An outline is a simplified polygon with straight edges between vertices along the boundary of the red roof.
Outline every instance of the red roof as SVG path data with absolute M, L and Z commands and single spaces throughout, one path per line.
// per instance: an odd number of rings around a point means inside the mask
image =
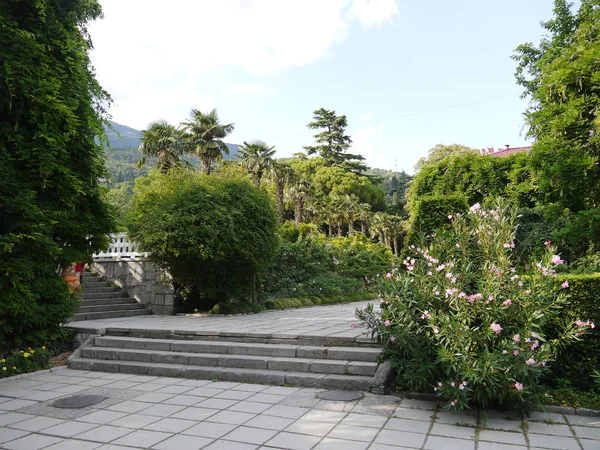
M 510 147 L 494 149 L 493 147 L 489 148 L 483 148 L 481 151 L 482 155 L 486 155 L 490 156 L 499 157 L 507 156 L 512 154 L 524 152 L 528 152 L 531 150 L 531 146 L 527 146 L 525 147 L 518 147 L 510 148 Z

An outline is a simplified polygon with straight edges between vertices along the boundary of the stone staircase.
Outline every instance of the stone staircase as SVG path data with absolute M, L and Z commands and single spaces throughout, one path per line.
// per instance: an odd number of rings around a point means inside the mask
M 82 300 L 79 308 L 70 321 L 76 321 L 102 319 L 146 315 L 152 314 L 151 310 L 144 308 L 144 305 L 129 297 L 121 290 L 113 287 L 89 271 L 83 273 L 82 282 L 82 291 L 80 295 Z
M 378 364 L 381 349 L 368 343 L 360 344 L 354 342 L 348 346 L 314 345 L 316 342 L 303 342 L 297 339 L 280 339 L 253 337 L 247 335 L 243 338 L 202 335 L 187 335 L 137 330 L 112 329 L 105 329 L 105 335 L 91 337 L 70 357 L 69 366 L 74 369 L 199 379 L 217 379 L 223 381 L 298 386 L 331 389 L 347 389 L 383 393 L 389 383 L 392 373 L 388 363 Z

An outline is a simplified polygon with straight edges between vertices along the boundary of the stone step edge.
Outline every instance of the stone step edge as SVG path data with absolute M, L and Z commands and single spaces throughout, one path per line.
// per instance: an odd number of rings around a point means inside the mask
M 78 319 L 82 321 L 85 320 L 97 320 L 127 317 L 146 315 L 151 315 L 153 311 L 143 308 L 139 309 L 127 310 L 119 310 L 115 311 L 111 310 L 107 310 L 100 312 L 76 313 L 73 316 L 71 320 Z M 96 317 L 81 319 L 80 316 L 86 316 L 108 314 L 114 314 L 121 314 L 110 317 Z M 136 314 L 128 314 L 133 312 Z
M 109 361 L 72 357 L 68 360 L 68 366 L 72 369 L 118 373 L 196 379 L 208 379 L 233 382 L 261 384 L 269 384 L 330 389 L 368 391 L 375 393 L 385 392 L 378 384 L 377 375 L 373 377 L 346 375 L 318 374 L 313 373 L 250 369 L 217 367 L 208 367 L 158 363 L 148 364 L 139 362 L 123 361 Z
M 140 303 L 133 301 L 135 302 L 114 303 L 108 304 L 92 305 L 80 304 L 79 306 L 78 313 L 86 312 L 81 309 L 92 308 L 105 308 L 104 310 L 94 311 L 89 311 L 89 313 L 97 312 L 114 311 L 129 311 L 139 309 L 144 309 L 144 305 Z M 109 308 L 116 308 L 118 309 L 111 309 Z M 120 307 L 127 307 L 125 308 L 119 308 Z
M 210 353 L 199 353 L 141 350 L 105 347 L 95 347 L 82 348 L 82 357 L 99 360 L 128 361 L 190 365 L 197 365 L 215 367 L 240 368 L 263 370 L 295 371 L 306 373 L 320 373 L 359 376 L 374 376 L 378 363 L 358 361 L 318 359 L 287 357 L 241 355 Z
M 236 355 L 284 357 L 356 361 L 376 363 L 381 353 L 381 348 L 359 347 L 311 346 L 298 344 L 288 345 L 276 343 L 272 344 L 205 340 L 189 340 L 155 339 L 107 336 L 96 337 L 94 343 L 95 347 L 107 347 L 156 351 L 184 352 L 189 353 L 212 353 Z M 208 346 L 214 348 L 209 351 L 199 349 Z M 217 351 L 214 347 L 219 348 L 224 351 Z M 252 351 L 257 353 L 248 353 Z
M 127 297 L 113 297 L 115 298 L 95 299 L 80 299 L 80 305 L 85 306 L 98 306 L 112 304 L 138 303 L 139 303 L 135 298 Z M 101 303 L 109 301 L 113 303 Z
M 108 327 L 104 328 L 100 327 L 96 329 L 96 333 L 108 336 L 133 337 L 155 339 L 198 340 L 225 340 L 235 342 L 297 344 L 306 345 L 352 347 L 381 348 L 381 344 L 375 340 L 364 336 L 353 337 L 343 336 L 298 335 L 283 333 L 242 333 L 226 331 L 191 330 L 168 330 L 133 328 Z

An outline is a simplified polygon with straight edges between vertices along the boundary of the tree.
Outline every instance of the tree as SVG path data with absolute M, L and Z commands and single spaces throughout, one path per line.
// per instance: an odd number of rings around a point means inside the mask
M 518 83 L 524 88 L 523 97 L 529 97 L 531 101 L 525 114 L 528 127 L 528 135 L 536 139 L 531 152 L 533 175 L 539 182 L 537 187 L 545 202 L 554 202 L 574 210 L 599 206 L 600 200 L 600 129 L 600 81 L 598 77 L 600 56 L 600 28 L 600 6 L 597 0 L 583 0 L 577 13 L 572 11 L 571 5 L 564 0 L 555 0 L 554 19 L 541 23 L 547 33 L 536 48 L 531 42 L 519 46 L 513 58 L 518 62 L 516 77 Z
M 458 144 L 454 144 L 448 145 L 438 144 L 430 149 L 427 157 L 423 157 L 419 159 L 415 166 L 415 172 L 419 172 L 424 166 L 435 164 L 446 158 L 450 157 L 472 155 L 478 155 L 480 154 L 479 150 Z
M 151 124 L 147 129 L 141 132 L 139 151 L 144 155 L 134 166 L 139 169 L 145 165 L 148 157 L 156 157 L 158 160 L 155 167 L 159 169 L 163 174 L 167 173 L 171 168 L 189 165 L 183 158 L 186 151 L 185 139 L 183 133 L 174 126 L 165 121 L 158 121 Z
M 270 198 L 265 192 L 256 189 L 244 179 L 225 179 L 187 171 L 175 170 L 166 175 L 155 172 L 136 181 L 133 207 L 129 217 L 130 236 L 140 244 L 140 249 L 149 253 L 151 260 L 171 275 L 179 294 L 185 293 L 189 303 L 182 306 L 189 311 L 195 308 L 209 309 L 218 302 L 253 298 L 256 302 L 256 279 L 272 262 L 278 245 L 277 230 L 278 220 Z
M 289 195 L 296 204 L 295 215 L 295 222 L 298 226 L 303 220 L 305 204 L 311 196 L 312 190 L 312 184 L 310 180 L 298 174 L 291 184 L 289 191 Z
M 274 147 L 270 147 L 264 142 L 256 139 L 255 141 L 248 143 L 244 141 L 243 145 L 240 145 L 240 153 L 238 157 L 241 164 L 251 173 L 255 187 L 259 189 L 261 180 L 265 172 L 272 168 L 274 161 L 273 157 L 275 153 Z
M 285 213 L 284 194 L 286 185 L 293 179 L 294 173 L 292 168 L 287 164 L 282 162 L 274 161 L 270 168 L 269 175 L 275 184 L 277 205 L 280 218 L 283 221 Z
M 228 146 L 222 140 L 234 130 L 234 124 L 222 124 L 219 119 L 216 109 L 213 109 L 206 114 L 196 109 L 192 109 L 190 113 L 190 117 L 188 121 L 183 123 L 184 129 L 187 133 L 187 139 L 200 159 L 202 169 L 205 173 L 210 175 L 215 161 L 221 159 L 223 153 L 229 154 Z
M 92 45 L 86 27 L 87 22 L 101 17 L 101 7 L 96 0 L 59 0 L 48 2 L 29 0 L 3 0 L 0 9 L 0 153 L 0 355 L 11 349 L 43 344 L 56 337 L 61 323 L 68 322 L 76 302 L 56 270 L 76 261 L 90 260 L 92 254 L 109 244 L 106 235 L 114 230 L 114 219 L 111 209 L 103 202 L 98 179 L 104 176 L 103 149 L 94 139 L 104 136 L 103 120 L 106 116 L 104 107 L 111 99 L 97 81 L 91 68 L 88 53 Z
M 317 154 L 323 158 L 328 166 L 338 166 L 355 173 L 360 174 L 367 170 L 367 166 L 362 162 L 365 158 L 360 155 L 346 153 L 350 147 L 352 142 L 351 138 L 344 133 L 347 126 L 347 120 L 345 115 L 337 116 L 334 110 L 327 110 L 322 108 L 313 112 L 314 116 L 313 121 L 307 125 L 309 129 L 324 130 L 314 136 L 316 140 L 317 145 L 304 147 L 309 155 Z

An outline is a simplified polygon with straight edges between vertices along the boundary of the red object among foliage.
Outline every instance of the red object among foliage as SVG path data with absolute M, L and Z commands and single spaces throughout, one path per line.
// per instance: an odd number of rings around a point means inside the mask
M 516 147 L 512 148 L 507 145 L 505 148 L 501 148 L 495 149 L 493 147 L 489 148 L 483 148 L 480 154 L 489 156 L 500 157 L 507 156 L 512 154 L 524 152 L 528 152 L 531 150 L 531 146 L 521 147 Z

